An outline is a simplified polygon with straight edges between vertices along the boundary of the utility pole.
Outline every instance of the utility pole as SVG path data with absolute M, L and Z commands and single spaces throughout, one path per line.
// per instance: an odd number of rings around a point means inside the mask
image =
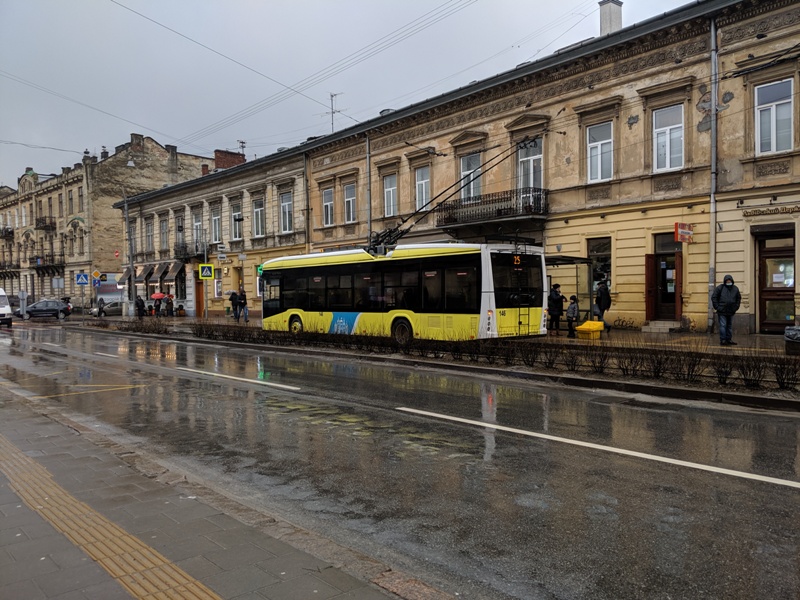
M 336 96 L 341 95 L 341 93 L 330 93 L 330 99 L 331 109 L 329 113 L 325 113 L 331 115 L 331 133 L 334 133 L 334 118 L 335 114 L 343 110 L 338 110 L 334 108 L 334 100 Z
M 246 146 L 246 141 L 242 140 L 237 140 L 241 154 L 244 154 Z

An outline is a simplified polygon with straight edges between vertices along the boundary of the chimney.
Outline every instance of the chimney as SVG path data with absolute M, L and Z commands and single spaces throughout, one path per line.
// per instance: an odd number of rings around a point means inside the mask
M 214 163 L 215 169 L 226 169 L 246 162 L 245 156 L 243 153 L 239 153 L 216 149 L 214 152 Z
M 109 155 L 109 153 L 105 146 L 102 146 L 101 154 L 100 155 L 100 159 L 103 160 L 107 159 Z
M 600 12 L 600 36 L 603 36 L 614 33 L 622 28 L 622 0 L 600 0 L 599 4 Z
M 208 164 L 201 164 L 201 170 L 202 176 L 205 176 L 209 174 L 209 168 Z

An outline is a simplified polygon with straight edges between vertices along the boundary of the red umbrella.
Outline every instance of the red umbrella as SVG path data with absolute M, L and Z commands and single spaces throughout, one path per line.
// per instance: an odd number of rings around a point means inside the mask
M 157 292 L 151 295 L 151 299 L 163 299 L 165 296 L 165 294 L 161 292 Z

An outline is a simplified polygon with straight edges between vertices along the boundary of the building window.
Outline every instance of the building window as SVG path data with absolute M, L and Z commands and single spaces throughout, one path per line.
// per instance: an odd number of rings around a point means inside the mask
M 152 220 L 148 220 L 145 224 L 145 252 L 154 252 L 154 224 Z
M 477 197 L 481 195 L 481 162 L 479 153 L 476 153 L 461 157 L 460 161 L 461 169 L 461 199 L 467 199 Z
M 219 243 L 221 240 L 221 207 L 214 207 L 211 212 L 211 243 Z
M 202 215 L 199 211 L 192 214 L 193 222 L 193 233 L 196 252 L 201 252 L 205 243 L 205 238 L 202 223 Z
M 253 200 L 253 237 L 265 237 L 265 220 L 264 199 Z
M 397 188 L 397 175 L 395 174 L 383 176 L 384 197 L 385 207 L 385 216 L 388 217 L 396 216 L 398 213 Z
M 231 240 L 241 240 L 243 237 L 242 226 L 243 220 L 241 204 L 237 202 L 231 205 L 231 216 L 232 220 L 231 227 Z
M 293 230 L 293 201 L 291 192 L 281 193 L 279 198 L 280 202 L 280 223 L 281 233 L 291 233 Z
M 160 250 L 166 250 L 170 247 L 168 245 L 169 241 L 168 220 L 169 219 L 163 218 L 160 221 Z
M 174 221 L 175 221 L 176 241 L 177 244 L 183 244 L 185 240 L 184 231 L 184 216 L 175 216 Z
M 430 199 L 431 201 L 430 178 L 430 166 L 423 166 L 415 169 L 416 199 L 416 209 L 429 209 Z
M 72 191 L 70 190 L 68 194 L 67 213 L 68 214 L 70 215 L 74 213 Z M 60 203 L 63 199 L 63 193 L 59 193 L 58 198 L 59 196 L 59 201 Z
M 80 231 L 78 240 L 79 244 L 79 249 L 78 251 L 79 255 L 83 255 L 85 252 L 85 233 L 82 231 Z
M 51 217 L 53 216 L 53 206 L 52 197 L 48 197 L 48 216 Z
M 596 182 L 610 180 L 612 176 L 612 159 L 613 155 L 612 126 L 612 122 L 607 122 L 596 125 L 587 128 L 587 138 L 588 154 L 587 158 L 588 166 L 589 182 Z
M 542 189 L 542 141 L 540 137 L 536 139 L 520 144 L 517 151 L 518 161 L 518 185 L 520 190 L 524 196 L 530 196 L 533 192 L 531 188 Z
M 223 296 L 222 283 L 222 269 L 217 267 L 214 271 L 215 278 L 214 281 L 214 298 L 220 298 Z
M 792 149 L 793 122 L 792 113 L 793 109 L 792 90 L 793 83 L 791 79 L 760 86 L 755 88 L 756 100 L 756 134 L 757 154 L 764 154 Z
M 354 223 L 356 220 L 356 188 L 355 184 L 348 184 L 343 187 L 344 195 L 344 201 L 345 223 Z
M 82 186 L 78 186 L 78 211 L 83 213 L 84 209 L 84 199 L 83 190 Z
M 593 292 L 600 281 L 606 281 L 610 290 L 611 286 L 611 237 L 600 238 L 588 239 L 587 244 L 588 257 L 591 261 L 592 268 Z
M 58 203 L 58 214 L 59 218 L 64 216 L 64 212 L 63 199 L 59 196 Z
M 323 217 L 323 226 L 332 226 L 334 223 L 334 197 L 333 188 L 327 188 L 322 191 Z
M 679 169 L 683 167 L 683 108 L 680 104 L 673 106 L 653 111 L 653 154 L 654 171 Z

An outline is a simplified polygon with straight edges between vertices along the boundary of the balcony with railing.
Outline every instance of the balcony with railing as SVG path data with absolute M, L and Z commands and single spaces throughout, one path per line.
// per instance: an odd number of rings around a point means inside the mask
M 0 279 L 18 278 L 20 273 L 20 266 L 19 262 L 7 261 L 2 261 L 0 264 Z
M 14 240 L 15 235 L 14 228 L 10 227 L 5 227 L 0 227 L 0 240 Z
M 51 232 L 56 230 L 56 220 L 54 217 L 46 216 L 41 217 L 36 217 L 35 222 L 35 230 L 41 230 L 47 232 Z
M 65 266 L 65 257 L 64 253 L 52 253 L 33 256 L 29 262 L 30 267 L 34 268 L 39 274 L 54 275 L 63 275 Z
M 206 255 L 207 249 L 207 244 L 204 242 L 181 242 L 174 245 L 174 258 L 185 262 L 197 258 L 202 258 Z
M 445 228 L 454 226 L 501 221 L 516 220 L 534 217 L 544 218 L 547 213 L 547 189 L 527 187 L 466 198 L 457 198 L 446 201 L 435 209 L 436 219 L 436 226 Z

